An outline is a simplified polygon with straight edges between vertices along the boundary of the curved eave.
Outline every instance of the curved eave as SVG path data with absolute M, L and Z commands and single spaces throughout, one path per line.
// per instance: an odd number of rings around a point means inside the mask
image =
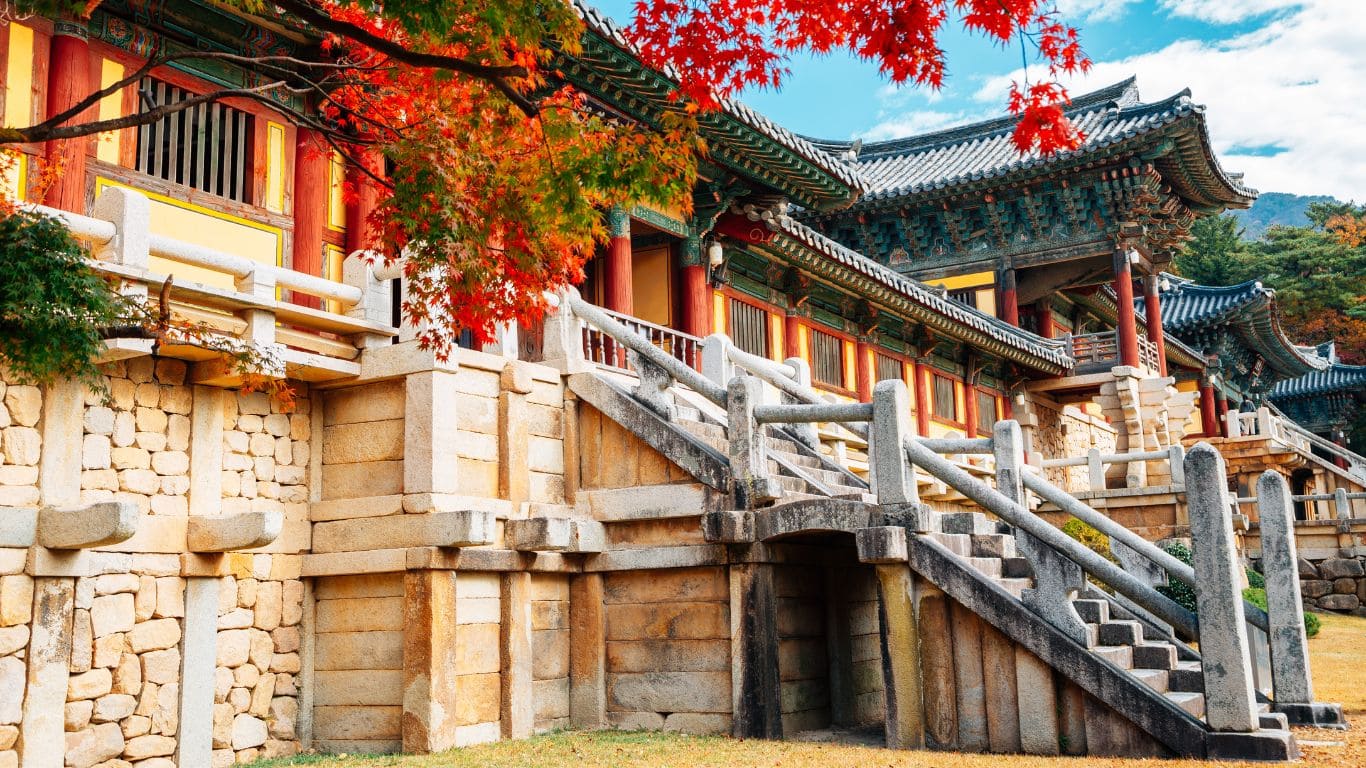
M 849 206 L 866 189 L 857 171 L 739 102 L 724 99 L 720 109 L 699 114 L 699 125 L 712 159 L 744 175 L 764 181 L 802 206 L 822 211 Z M 683 106 L 670 96 L 677 90 L 677 79 L 669 73 L 649 69 L 640 62 L 636 48 L 613 22 L 591 7 L 575 0 L 574 6 L 587 25 L 580 55 L 561 55 L 558 66 L 574 85 L 626 114 L 654 121 L 663 111 L 683 112 Z
M 1294 400 L 1342 393 L 1354 395 L 1357 399 L 1366 401 L 1366 366 L 1345 365 L 1338 363 L 1324 370 L 1315 371 L 1298 378 L 1277 382 L 1268 393 L 1273 400 Z
M 1090 140 L 1081 148 L 1046 156 L 1033 153 L 1002 164 L 949 177 L 913 183 L 871 192 L 859 200 L 851 210 L 870 211 L 900 207 L 913 197 L 919 202 L 999 188 L 1006 185 L 1026 183 L 1114 156 L 1128 154 L 1152 161 L 1178 194 L 1191 208 L 1206 212 L 1232 207 L 1244 208 L 1252 204 L 1258 194 L 1221 169 L 1210 143 L 1202 107 L 1191 103 L 1185 91 L 1167 100 L 1117 111 L 1110 120 L 1147 120 L 1146 124 L 1110 134 L 1098 140 Z M 1000 133 L 978 137 L 980 141 L 1001 137 Z
M 1328 361 L 1312 353 L 1311 349 L 1298 346 L 1287 337 L 1281 325 L 1279 309 L 1274 300 L 1274 290 L 1263 288 L 1258 282 L 1233 288 L 1248 286 L 1246 299 L 1222 307 L 1216 311 L 1204 313 L 1188 321 L 1176 321 L 1164 326 L 1170 334 L 1179 336 L 1233 331 L 1248 348 L 1256 352 L 1284 379 L 1293 379 L 1328 367 Z M 1190 285 L 1181 290 L 1193 290 Z
M 1066 373 L 1075 365 L 1061 340 L 1048 340 L 1014 327 L 970 307 L 953 302 L 906 278 L 830 240 L 799 223 L 790 220 L 785 222 L 770 222 L 768 227 L 776 233 L 768 244 L 756 246 L 770 255 L 823 279 L 855 295 L 881 305 L 902 316 L 913 319 L 931 328 L 940 336 L 957 340 L 1002 358 L 1050 375 Z

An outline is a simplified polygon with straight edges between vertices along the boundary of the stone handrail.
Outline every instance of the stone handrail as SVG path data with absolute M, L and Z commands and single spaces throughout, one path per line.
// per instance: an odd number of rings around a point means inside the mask
M 1088 466 L 1088 478 L 1089 490 L 1104 490 L 1106 486 L 1106 467 L 1112 465 L 1120 465 L 1134 462 L 1167 461 L 1172 485 L 1179 486 L 1184 484 L 1183 462 L 1185 453 L 1182 446 L 1177 445 L 1164 450 L 1111 454 L 1103 454 L 1099 449 L 1093 448 L 1089 449 L 1084 456 L 1069 457 L 1043 460 L 1040 465 L 1044 468 L 1059 468 L 1079 466 Z

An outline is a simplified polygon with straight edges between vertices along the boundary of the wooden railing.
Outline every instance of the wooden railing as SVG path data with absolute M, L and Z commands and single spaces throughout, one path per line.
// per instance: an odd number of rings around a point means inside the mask
M 1069 352 L 1076 362 L 1074 370 L 1078 374 L 1105 371 L 1121 364 L 1121 357 L 1118 330 L 1111 330 L 1094 333 L 1074 335 L 1067 338 Z M 1159 370 L 1157 345 L 1141 335 L 1138 338 L 1139 364 L 1153 371 Z

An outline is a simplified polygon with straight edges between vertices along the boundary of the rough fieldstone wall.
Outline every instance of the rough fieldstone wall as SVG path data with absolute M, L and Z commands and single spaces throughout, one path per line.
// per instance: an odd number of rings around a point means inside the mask
M 39 501 L 38 478 L 38 467 L 41 449 L 41 436 L 36 427 L 41 417 L 42 403 L 41 390 L 34 386 L 7 385 L 0 375 L 0 506 L 35 506 Z
M 1366 615 L 1366 557 L 1332 558 L 1314 562 L 1301 558 L 1299 564 L 1302 598 L 1305 609 L 1352 613 L 1356 615 Z
M 23 549 L 0 549 L 0 768 L 18 765 L 18 753 L 12 749 L 18 741 L 27 671 L 26 658 L 33 601 L 33 580 L 24 573 L 27 551 Z M 8 385 L 0 376 L 0 506 L 35 506 L 39 499 L 38 483 L 41 436 L 36 428 L 41 417 L 42 391 L 32 386 Z
M 606 626 L 607 716 L 610 726 L 629 729 L 665 729 L 701 733 L 728 733 L 731 728 L 731 691 L 729 583 L 724 566 L 681 569 L 608 573 L 603 580 Z
M 1073 406 L 1063 406 L 1041 397 L 1033 397 L 1033 404 L 1038 423 L 1032 434 L 1032 449 L 1042 454 L 1044 459 L 1084 456 L 1090 448 L 1097 448 L 1103 453 L 1114 453 L 1116 433 L 1099 418 L 1084 413 Z M 1060 487 L 1073 492 L 1089 490 L 1086 466 L 1072 467 L 1053 467 L 1045 471 L 1047 479 Z

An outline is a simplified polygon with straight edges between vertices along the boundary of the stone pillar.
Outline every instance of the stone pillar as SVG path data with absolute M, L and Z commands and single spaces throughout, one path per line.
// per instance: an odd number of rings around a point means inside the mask
M 633 314 L 633 260 L 630 232 L 630 218 L 626 210 L 620 206 L 612 206 L 607 214 L 610 237 L 608 252 L 604 264 L 604 304 L 606 309 L 623 314 L 629 315 Z
M 999 277 L 1001 305 L 1000 310 L 1000 318 L 1012 326 L 1019 326 L 1019 311 L 1015 268 L 1008 268 L 1001 269 Z
M 46 116 L 56 115 L 74 106 L 92 91 L 90 80 L 91 66 L 85 22 L 68 19 L 57 19 L 53 25 L 47 83 Z M 89 137 L 48 141 L 45 147 L 46 163 L 59 165 L 59 169 L 42 202 L 50 207 L 82 214 L 86 213 L 86 161 Z M 78 115 L 70 123 L 81 123 L 83 118 Z
M 502 679 L 500 724 L 503 738 L 524 738 L 532 735 L 534 727 L 534 709 L 532 675 L 532 630 L 531 573 L 526 571 L 503 573 L 501 587 L 501 675 Z
M 218 608 L 219 578 L 189 577 L 185 581 L 183 632 L 181 643 L 181 666 L 178 743 L 176 764 L 183 766 L 206 766 L 212 763 L 212 742 Z
M 369 220 L 377 205 L 379 193 L 377 184 L 372 176 L 384 177 L 384 158 L 378 151 L 366 149 L 360 152 L 359 159 L 365 169 L 349 164 L 346 170 L 346 181 L 355 192 L 346 203 L 346 223 L 345 246 L 347 256 L 356 251 L 375 248 L 377 235 Z
M 1258 727 L 1251 662 L 1242 594 L 1243 574 L 1238 559 L 1226 481 L 1226 464 L 1219 452 L 1207 443 L 1200 442 L 1189 451 L 1185 460 L 1186 483 L 1196 584 L 1200 646 L 1206 703 L 1206 720 L 1211 730 L 1225 732 L 1254 732 Z
M 570 575 L 570 721 L 573 729 L 594 730 L 606 727 L 605 626 L 603 576 L 600 572 Z
M 48 386 L 44 393 L 42 408 L 40 467 L 39 483 L 41 504 L 45 506 L 65 506 L 79 503 L 83 433 L 84 399 L 84 385 L 73 379 L 62 378 Z
M 732 701 L 733 735 L 738 738 L 758 738 L 777 739 L 782 737 L 781 704 L 776 607 L 773 566 L 765 563 L 742 563 L 729 566 L 731 635 Z
M 1213 384 L 1210 380 L 1202 380 L 1199 394 L 1202 430 L 1203 437 L 1217 437 L 1221 435 L 1219 421 L 1216 411 L 1216 399 Z
M 518 362 L 508 362 L 502 371 L 498 407 L 499 429 L 498 470 L 500 497 L 517 505 L 530 500 L 530 473 L 528 465 L 528 453 L 530 441 L 530 426 L 526 399 L 532 388 L 531 372 L 526 365 Z
M 456 747 L 457 714 L 456 572 L 441 570 L 418 570 L 404 573 L 403 693 L 401 721 L 402 752 L 427 753 Z
M 712 333 L 712 324 L 713 312 L 712 301 L 713 293 L 707 278 L 708 266 L 700 245 L 700 239 L 695 235 L 690 235 L 683 241 L 681 252 L 682 330 L 686 333 L 699 337 L 705 337 Z
M 75 593 L 74 578 L 35 578 L 33 612 L 27 660 L 27 679 L 19 743 L 22 768 L 64 768 L 63 749 L 59 746 L 65 743 L 64 716 L 72 652 L 72 634 Z
M 1162 322 L 1159 287 L 1160 277 L 1156 275 L 1149 275 L 1144 277 L 1145 312 L 1148 336 L 1149 340 L 1156 346 L 1158 358 L 1159 374 L 1165 378 L 1168 374 L 1168 367 L 1165 352 L 1165 336 Z
M 731 379 L 727 387 L 727 414 L 729 446 L 729 459 L 736 500 L 742 509 L 753 509 L 779 497 L 781 489 L 769 472 L 766 445 L 763 427 L 754 421 L 753 408 L 762 402 L 762 383 L 755 376 L 743 375 Z
M 859 339 L 856 343 L 856 389 L 859 402 L 868 402 L 872 400 L 874 383 L 876 376 L 872 356 L 872 345 L 864 339 Z
M 459 394 L 455 388 L 455 373 L 444 371 L 425 371 L 405 377 L 404 470 L 404 494 L 454 494 L 459 487 L 458 475 L 457 419 Z
M 887 747 L 893 749 L 917 749 L 923 747 L 925 726 L 919 633 L 914 607 L 914 579 L 909 567 L 904 562 L 875 565 L 878 581 L 883 657 L 883 669 L 886 704 L 885 730 Z
M 1120 365 L 1136 367 L 1140 364 L 1137 337 L 1136 312 L 1134 306 L 1132 271 L 1127 248 L 1117 248 L 1113 254 L 1114 278 L 1113 284 L 1118 312 L 1118 333 L 1120 353 Z
M 300 126 L 296 131 L 294 166 L 293 211 L 294 217 L 292 267 L 295 271 L 313 275 L 322 275 L 324 239 L 329 198 L 329 181 L 330 159 L 318 132 Z M 293 303 L 316 308 L 322 305 L 317 297 L 297 294 L 292 297 Z

